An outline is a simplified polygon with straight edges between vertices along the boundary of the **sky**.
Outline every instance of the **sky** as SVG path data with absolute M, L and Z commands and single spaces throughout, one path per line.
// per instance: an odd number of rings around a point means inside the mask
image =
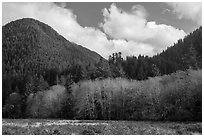
M 17 19 L 26 18 L 33 18 L 49 25 L 68 40 L 83 46 L 98 53 L 102 56 L 107 59 L 109 55 L 115 52 L 122 52 L 123 57 L 128 56 L 138 56 L 139 54 L 143 55 L 152 56 L 163 51 L 168 47 L 173 45 L 179 39 L 183 38 L 188 34 L 197 28 L 202 25 L 202 3 L 196 2 L 184 2 L 186 3 L 179 2 L 175 3 L 147 2 L 116 2 L 112 3 L 108 2 L 81 2 L 73 3 L 75 2 L 67 3 L 36 3 L 32 2 L 28 3 L 16 3 L 8 2 L 10 3 L 2 2 L 2 26 Z

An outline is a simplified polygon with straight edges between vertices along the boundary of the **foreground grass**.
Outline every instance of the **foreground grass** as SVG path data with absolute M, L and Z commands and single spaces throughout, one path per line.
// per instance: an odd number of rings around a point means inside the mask
M 8 134 L 13 135 L 22 135 L 22 134 L 26 135 L 30 134 L 35 135 L 54 135 L 52 134 L 61 135 L 115 135 L 176 135 L 183 134 L 187 135 L 194 134 L 202 134 L 202 123 L 192 123 L 166 122 L 134 121 L 109 121 L 87 120 L 55 120 L 35 119 L 2 119 L 2 134 L 4 135 Z

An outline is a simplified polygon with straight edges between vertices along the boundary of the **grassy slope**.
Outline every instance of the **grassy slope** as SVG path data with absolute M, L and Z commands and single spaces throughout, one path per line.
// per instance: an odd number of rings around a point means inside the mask
M 193 134 L 201 134 L 202 132 L 202 123 L 188 123 L 170 122 L 166 122 L 132 121 L 88 121 L 82 120 L 55 120 L 35 119 L 3 119 L 2 124 L 2 133 L 3 135 L 8 134 L 18 135 L 23 134 L 35 134 L 40 135 L 47 134 L 45 135 L 52 134 L 64 134 L 62 135 L 68 134 L 68 135 L 72 134 L 77 134 L 84 135 L 88 134 L 95 135 L 120 135 L 124 134 L 128 135 L 171 135 L 188 134 L 186 135 Z

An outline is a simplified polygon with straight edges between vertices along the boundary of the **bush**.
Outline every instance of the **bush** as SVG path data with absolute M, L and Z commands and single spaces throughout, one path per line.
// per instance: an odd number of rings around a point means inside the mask
M 52 86 L 49 90 L 41 91 L 38 92 L 34 94 L 33 93 L 28 96 L 27 101 L 27 116 L 37 118 L 44 118 L 53 117 L 57 117 L 59 116 L 63 106 L 62 105 L 63 103 L 66 99 L 66 89 L 64 86 L 58 85 L 54 85 L 56 86 Z
M 6 102 L 6 103 L 3 108 L 3 118 L 20 118 L 21 116 L 21 97 L 19 93 L 16 93 L 14 92 L 10 94 Z
M 81 82 L 72 86 L 73 92 L 76 103 L 74 109 L 76 113 L 76 118 L 83 119 L 93 119 L 132 120 L 173 120 L 177 121 L 192 120 L 202 121 L 202 79 L 201 70 L 189 70 L 185 72 L 181 71 L 168 75 L 151 78 L 147 80 L 143 81 L 129 80 L 120 78 L 112 79 L 98 80 L 92 81 L 90 80 Z

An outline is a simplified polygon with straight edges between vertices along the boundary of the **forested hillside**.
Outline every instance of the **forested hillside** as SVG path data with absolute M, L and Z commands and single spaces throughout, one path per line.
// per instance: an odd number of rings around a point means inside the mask
M 3 71 L 10 74 L 11 70 L 19 74 L 36 73 L 34 72 L 40 73 L 44 69 L 59 68 L 57 69 L 62 70 L 66 68 L 70 65 L 78 64 L 82 65 L 93 64 L 96 62 L 98 62 L 101 56 L 100 55 L 85 48 L 79 45 L 70 42 L 60 35 L 49 26 L 43 23 L 33 19 L 27 18 L 19 20 L 7 24 L 7 25 L 3 26 L 3 37 L 2 35 L 3 41 L 2 45 L 3 47 Z
M 201 120 L 202 84 L 202 27 L 196 30 L 161 53 L 152 57 L 140 55 L 137 57 L 133 56 L 122 59 L 122 52 L 114 53 L 106 60 L 96 53 L 76 44 L 70 42 L 60 35 L 48 25 L 33 19 L 27 18 L 11 22 L 2 27 L 2 91 L 3 117 L 8 118 L 25 118 L 29 117 L 36 118 L 48 118 L 52 117 L 56 118 L 81 119 L 110 119 L 147 120 Z M 187 117 L 180 117 L 184 115 Z
M 56 78 L 59 73 L 67 74 L 72 74 L 70 77 L 76 82 L 84 77 L 81 73 L 82 68 L 85 70 L 95 68 L 95 64 L 101 60 L 106 61 L 100 55 L 81 46 L 70 42 L 60 35 L 54 30 L 49 26 L 43 23 L 33 19 L 29 18 L 25 18 L 23 19 L 17 20 L 9 23 L 2 27 L 2 55 L 3 89 L 3 105 L 5 101 L 9 94 L 17 90 L 23 95 L 25 94 L 26 90 L 26 82 L 28 86 L 30 82 L 35 81 L 36 84 L 35 87 L 39 87 L 38 85 L 43 82 L 49 82 L 46 84 L 51 86 L 57 83 L 57 79 Z M 36 92 L 45 88 L 36 88 L 31 92 Z
M 160 75 L 169 74 L 177 71 L 178 70 L 185 70 L 190 68 L 197 69 L 201 69 L 202 67 L 202 27 L 200 27 L 193 32 L 188 35 L 183 39 L 178 40 L 178 42 L 173 45 L 165 50 L 161 53 L 151 57 L 140 55 L 138 57 L 134 56 L 127 56 L 125 60 L 121 57 L 121 53 L 115 53 L 111 56 L 109 58 L 109 63 L 111 64 L 115 64 L 116 66 L 120 66 L 123 70 L 126 76 L 127 77 L 133 79 L 141 80 Z
M 193 32 L 188 35 L 183 39 L 178 40 L 178 42 L 172 46 L 168 48 L 160 54 L 155 56 L 152 58 L 152 62 L 157 65 L 161 72 L 161 74 L 168 74 L 176 71 L 177 70 L 185 70 L 189 68 L 198 69 L 198 68 L 202 68 L 202 27 L 200 27 Z

